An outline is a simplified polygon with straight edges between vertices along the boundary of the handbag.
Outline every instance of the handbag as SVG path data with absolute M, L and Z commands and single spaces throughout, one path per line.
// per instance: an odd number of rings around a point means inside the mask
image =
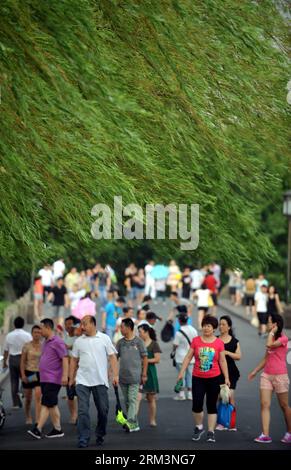
M 258 328 L 259 324 L 259 322 L 258 317 L 254 316 L 253 316 L 250 322 L 252 326 L 255 326 L 253 327 Z
M 171 341 L 174 336 L 174 329 L 173 325 L 171 321 L 167 321 L 161 331 L 161 338 L 163 342 L 167 342 Z
M 234 406 L 229 403 L 226 404 L 221 401 L 220 401 L 218 406 L 217 415 L 217 423 L 228 429 L 230 428 L 231 419 L 231 415 L 234 409 Z
M 208 307 L 210 308 L 214 306 L 214 304 L 213 299 L 211 294 L 209 294 L 208 299 Z
M 230 425 L 230 429 L 235 429 L 236 427 L 236 409 L 234 406 L 233 409 L 231 413 Z

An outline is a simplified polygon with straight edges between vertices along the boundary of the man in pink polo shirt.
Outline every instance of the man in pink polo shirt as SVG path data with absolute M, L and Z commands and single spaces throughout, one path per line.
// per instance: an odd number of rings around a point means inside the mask
M 41 404 L 42 404 L 39 423 L 36 423 L 32 430 L 29 430 L 28 433 L 37 439 L 42 439 L 42 429 L 50 415 L 53 424 L 53 428 L 45 437 L 49 438 L 64 437 L 60 422 L 60 412 L 58 406 L 58 394 L 62 385 L 66 387 L 68 380 L 68 353 L 64 341 L 59 337 L 54 334 L 54 322 L 50 319 L 45 319 L 41 321 L 41 333 L 45 340 L 43 344 L 41 357 L 39 367 L 42 396 Z

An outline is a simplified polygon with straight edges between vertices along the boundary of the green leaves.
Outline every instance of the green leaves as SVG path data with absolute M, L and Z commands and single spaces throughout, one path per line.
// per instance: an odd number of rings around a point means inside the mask
M 33 260 L 39 262 L 57 254 L 61 247 L 74 247 L 74 251 L 96 249 L 89 230 L 93 221 L 90 213 L 93 205 L 102 202 L 112 207 L 114 195 L 122 195 L 125 203 L 200 203 L 200 243 L 198 252 L 191 255 L 204 259 L 215 257 L 235 266 L 243 266 L 255 260 L 263 264 L 275 254 L 266 236 L 260 233 L 260 209 L 279 187 L 290 161 L 287 139 L 286 105 L 284 84 L 288 79 L 286 54 L 282 48 L 274 47 L 273 37 L 280 44 L 287 44 L 287 33 L 282 20 L 271 1 L 265 1 L 263 7 L 253 2 L 240 3 L 228 0 L 221 5 L 218 1 L 169 0 L 138 2 L 133 1 L 54 0 L 45 3 L 33 0 L 24 3 L 5 0 L 1 3 L 0 68 L 1 95 L 0 160 L 0 245 L 2 260 L 9 271 L 12 258 L 17 266 L 19 250 L 27 265 Z M 175 248 L 175 242 L 151 243 L 157 251 L 171 254 Z M 110 245 L 98 243 L 99 253 Z

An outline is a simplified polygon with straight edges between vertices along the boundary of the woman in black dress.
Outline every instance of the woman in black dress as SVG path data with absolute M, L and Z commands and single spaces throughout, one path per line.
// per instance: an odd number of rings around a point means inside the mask
M 232 330 L 232 321 L 230 317 L 226 315 L 220 318 L 219 326 L 220 334 L 219 338 L 223 341 L 225 348 L 225 355 L 227 363 L 229 373 L 230 387 L 230 403 L 235 406 L 234 392 L 236 388 L 237 381 L 239 381 L 240 373 L 235 362 L 241 359 L 241 351 L 239 341 L 235 337 Z M 224 429 L 220 424 L 216 429 L 220 430 Z M 232 428 L 232 430 L 236 430 L 236 428 Z
M 268 315 L 278 314 L 282 314 L 283 310 L 280 301 L 280 299 L 275 287 L 271 285 L 268 290 L 268 294 L 267 311 Z

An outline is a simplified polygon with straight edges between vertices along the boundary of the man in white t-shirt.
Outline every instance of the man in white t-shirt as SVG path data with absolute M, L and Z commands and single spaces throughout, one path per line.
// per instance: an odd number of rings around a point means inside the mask
M 263 284 L 260 288 L 260 291 L 255 293 L 255 305 L 257 316 L 259 321 L 258 332 L 259 336 L 263 335 L 264 337 L 266 334 L 266 332 L 268 320 L 267 308 L 268 296 L 268 289 L 267 285 Z
M 41 282 L 44 287 L 44 302 L 45 300 L 45 295 L 49 293 L 50 292 L 52 287 L 53 287 L 54 279 L 53 273 L 51 268 L 49 265 L 45 265 L 39 272 L 39 276 L 41 276 Z
M 145 267 L 144 269 L 145 273 L 145 295 L 150 295 L 152 299 L 155 299 L 156 297 L 156 287 L 155 280 L 151 275 L 151 271 L 153 270 L 155 262 L 151 260 L 148 263 Z
M 191 325 L 187 325 L 188 317 L 187 313 L 181 313 L 178 315 L 178 319 L 180 326 L 180 330 L 176 333 L 173 344 L 173 355 L 175 354 L 176 367 L 179 373 L 180 372 L 184 359 L 188 352 L 192 341 L 198 334 L 195 328 Z M 192 400 L 192 372 L 194 361 L 194 357 L 186 370 L 185 375 L 183 381 L 183 388 L 176 397 L 173 398 L 176 400 L 186 400 L 186 391 L 187 393 L 187 399 Z
M 64 260 L 62 259 L 60 259 L 53 263 L 53 271 L 54 281 L 56 282 L 57 279 L 61 277 L 63 277 L 65 270 L 66 266 L 65 268 Z
M 193 269 L 195 270 L 191 271 L 190 276 L 192 281 L 191 284 L 191 288 L 194 293 L 198 288 L 199 290 L 201 286 L 205 276 L 204 275 L 199 269 Z
M 11 392 L 13 405 L 13 409 L 17 409 L 23 406 L 19 397 L 19 382 L 21 374 L 20 371 L 20 364 L 22 349 L 25 343 L 32 341 L 32 335 L 23 329 L 24 325 L 24 320 L 21 316 L 14 319 L 14 325 L 15 329 L 11 332 L 7 334 L 4 345 L 4 351 L 3 368 L 7 368 L 7 361 L 9 355 L 9 365 L 11 388 Z
M 82 319 L 81 326 L 84 334 L 75 341 L 74 343 L 70 365 L 69 382 L 70 388 L 76 381 L 76 391 L 78 399 L 78 447 L 83 448 L 88 447 L 90 440 L 90 416 L 89 412 L 90 404 L 90 395 L 93 394 L 94 402 L 98 412 L 98 421 L 96 431 L 96 446 L 102 446 L 106 434 L 107 420 L 109 407 L 108 392 L 109 385 L 108 380 L 108 360 L 113 373 L 113 385 L 117 386 L 119 381 L 117 359 L 116 355 L 117 351 L 113 345 L 109 336 L 96 330 L 96 321 L 95 317 L 87 315 Z

